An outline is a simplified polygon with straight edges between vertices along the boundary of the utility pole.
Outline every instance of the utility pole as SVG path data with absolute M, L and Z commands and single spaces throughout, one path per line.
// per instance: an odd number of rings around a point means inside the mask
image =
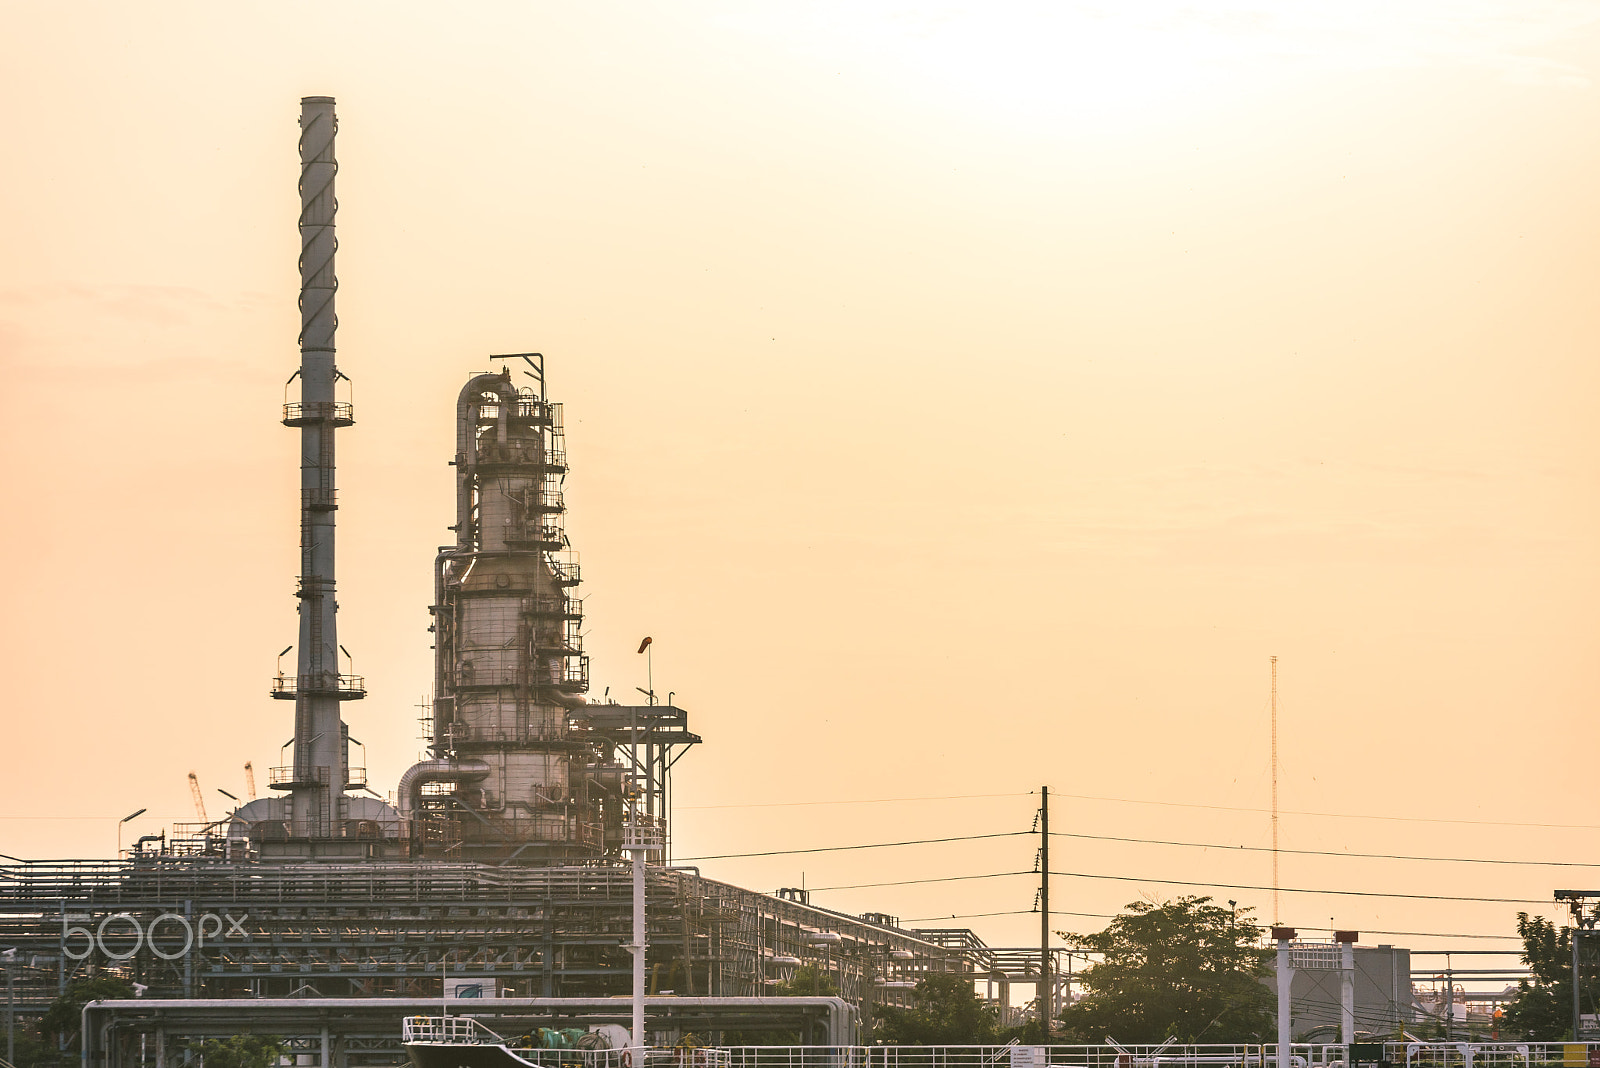
M 1041 877 L 1040 900 L 1041 922 L 1040 938 L 1041 960 L 1037 1000 L 1044 1041 L 1048 1046 L 1051 1037 L 1052 1013 L 1054 996 L 1051 972 L 1049 945 L 1050 922 L 1049 883 L 1050 870 L 1049 857 L 1049 826 L 1048 785 L 1041 788 L 1040 828 L 1041 836 L 1040 859 Z
M 1578 1041 L 1581 1033 L 1582 1014 L 1581 999 L 1581 963 L 1580 940 L 1582 933 L 1582 928 L 1576 907 L 1574 913 L 1574 925 L 1571 932 L 1572 962 L 1573 1016 L 1572 1033 L 1574 1041 Z
M 1450 962 L 1450 958 L 1447 953 L 1446 960 L 1445 987 L 1442 1005 L 1444 1012 L 1444 1032 L 1445 1042 L 1453 1041 L 1453 1009 L 1454 1005 L 1453 988 L 1453 969 Z
M 18 950 L 13 947 L 0 953 L 0 957 L 4 958 L 7 984 L 7 1062 L 14 1065 L 16 1057 L 15 1052 L 15 1004 L 13 968 Z
M 1572 914 L 1571 940 L 1572 960 L 1572 1040 L 1578 1042 L 1584 1041 L 1586 1032 L 1583 1027 L 1582 994 L 1584 955 L 1582 946 L 1584 939 L 1589 939 L 1591 945 L 1589 960 L 1592 968 L 1594 931 L 1600 911 L 1593 899 L 1600 897 L 1600 890 L 1557 890 L 1554 894 L 1555 900 L 1566 902 Z

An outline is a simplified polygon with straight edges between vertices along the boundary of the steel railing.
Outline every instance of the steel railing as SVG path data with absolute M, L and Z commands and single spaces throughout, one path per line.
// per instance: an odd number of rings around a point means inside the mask
M 402 1038 L 404 1043 L 495 1044 L 504 1044 L 505 1040 L 496 1033 L 470 1016 L 412 1016 L 404 1018 L 402 1025 Z
M 353 405 L 347 402 L 291 402 L 283 404 L 283 422 L 290 424 L 298 424 L 314 420 L 327 418 L 347 426 L 353 422 Z
M 336 693 L 341 695 L 356 694 L 365 694 L 364 677 L 353 675 L 342 675 L 334 676 L 330 675 L 320 676 L 308 676 L 303 686 L 297 676 L 277 676 L 272 679 L 271 692 L 274 696 L 282 695 L 292 696 L 302 692 L 311 693 Z M 330 679 L 337 679 L 336 685 L 327 685 Z

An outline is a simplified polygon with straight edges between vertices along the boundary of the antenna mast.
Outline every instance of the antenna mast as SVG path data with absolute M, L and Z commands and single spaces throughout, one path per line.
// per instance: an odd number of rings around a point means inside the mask
M 1271 811 L 1273 911 L 1273 926 L 1280 924 L 1279 827 L 1278 759 L 1277 655 L 1270 656 L 1271 673 L 1270 708 Z

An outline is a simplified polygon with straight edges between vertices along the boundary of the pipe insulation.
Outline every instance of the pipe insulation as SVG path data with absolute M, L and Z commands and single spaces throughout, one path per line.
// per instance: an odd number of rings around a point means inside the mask
M 481 781 L 489 775 L 491 770 L 488 764 L 483 761 L 474 759 L 438 759 L 420 762 L 409 768 L 401 777 L 397 791 L 399 810 L 402 819 L 408 819 L 419 808 L 422 785 L 434 782 L 453 782 L 457 783 Z

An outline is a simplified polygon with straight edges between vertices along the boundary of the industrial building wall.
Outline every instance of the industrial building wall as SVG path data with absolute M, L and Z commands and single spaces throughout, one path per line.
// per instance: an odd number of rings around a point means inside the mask
M 1354 1001 L 1356 1035 L 1387 1035 L 1413 1021 L 1410 972 L 1410 950 L 1386 945 L 1354 948 Z M 1338 1041 L 1341 1012 L 1341 978 L 1339 968 L 1294 968 L 1291 982 L 1292 1014 L 1291 1030 L 1295 1041 Z M 1264 981 L 1276 992 L 1276 964 L 1269 961 L 1270 974 Z

